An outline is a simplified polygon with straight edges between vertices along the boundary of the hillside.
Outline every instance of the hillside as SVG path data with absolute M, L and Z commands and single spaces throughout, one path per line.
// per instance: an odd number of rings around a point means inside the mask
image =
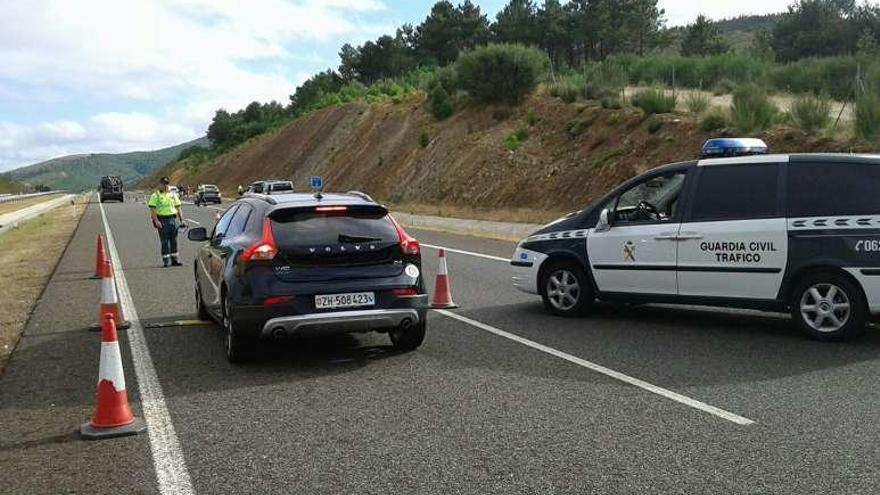
M 425 112 L 422 97 L 414 95 L 398 103 L 352 103 L 316 111 L 276 131 L 254 139 L 193 171 L 179 163 L 171 163 L 161 173 L 171 175 L 174 181 L 192 184 L 202 182 L 216 183 L 227 192 L 260 178 L 292 178 L 299 190 L 306 190 L 309 175 L 324 175 L 328 190 L 341 191 L 357 188 L 393 205 L 442 205 L 483 211 L 534 211 L 533 219 L 581 207 L 623 180 L 659 164 L 694 158 L 701 143 L 711 135 L 699 130 L 693 116 L 678 114 L 661 116 L 659 131 L 637 109 L 609 110 L 585 103 L 569 104 L 548 96 L 534 96 L 519 107 L 483 106 L 463 109 L 440 123 Z M 819 138 L 809 138 L 794 130 L 775 130 L 763 136 L 775 151 L 849 151 L 850 145 Z M 520 128 L 527 128 L 529 136 L 518 150 L 509 152 L 504 140 Z
M 25 187 L 23 184 L 11 180 L 5 177 L 0 176 L 0 194 L 13 193 L 24 191 Z
M 102 153 L 64 156 L 14 170 L 3 174 L 8 178 L 31 185 L 41 184 L 56 189 L 65 189 L 73 191 L 95 188 L 101 176 L 109 175 L 119 175 L 127 182 L 133 182 L 153 172 L 158 168 L 177 158 L 182 150 L 192 146 L 207 146 L 208 141 L 205 137 L 171 147 L 150 151 L 140 151 L 116 154 Z

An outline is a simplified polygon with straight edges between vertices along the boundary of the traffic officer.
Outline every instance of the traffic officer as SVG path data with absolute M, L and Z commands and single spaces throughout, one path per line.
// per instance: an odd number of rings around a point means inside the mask
M 169 190 L 170 181 L 168 177 L 162 177 L 159 182 L 157 190 L 153 192 L 148 201 L 153 225 L 158 231 L 161 245 L 161 251 L 164 267 L 173 266 L 181 266 L 177 249 L 177 242 L 178 230 L 186 228 L 183 219 L 181 209 L 181 202 L 178 196 Z

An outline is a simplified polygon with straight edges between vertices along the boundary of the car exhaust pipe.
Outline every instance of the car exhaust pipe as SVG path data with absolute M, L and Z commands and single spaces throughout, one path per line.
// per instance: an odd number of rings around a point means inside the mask
M 412 326 L 412 321 L 410 318 L 406 318 L 401 321 L 401 322 L 399 326 L 401 329 L 405 330 Z
M 271 331 L 271 335 L 273 339 L 281 339 L 284 335 L 285 329 L 282 327 L 276 327 Z

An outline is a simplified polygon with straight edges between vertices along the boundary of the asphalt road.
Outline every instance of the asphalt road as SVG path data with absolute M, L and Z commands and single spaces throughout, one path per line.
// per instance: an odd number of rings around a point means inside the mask
M 191 261 L 197 244 L 179 240 L 185 268 L 163 269 L 144 205 L 111 203 L 104 206 L 182 460 L 176 468 L 188 474 L 194 493 L 781 493 L 875 493 L 880 485 L 880 424 L 877 420 L 880 336 L 874 328 L 858 342 L 828 345 L 804 339 L 784 317 L 748 312 L 650 306 L 599 306 L 591 316 L 569 320 L 548 315 L 537 298 L 512 289 L 507 262 L 450 251 L 448 258 L 454 297 L 469 323 L 433 312 L 425 345 L 411 353 L 395 353 L 383 335 L 313 338 L 269 346 L 264 361 L 237 367 L 226 362 L 219 330 L 214 325 L 154 326 L 159 323 L 194 319 Z M 90 207 L 38 306 L 0 384 L 0 473 L 0 493 L 157 493 L 164 487 L 154 461 L 167 458 L 157 434 L 95 442 L 79 441 L 74 431 L 91 413 L 98 359 L 98 334 L 85 329 L 97 316 L 97 282 L 87 279 L 93 269 L 94 239 L 104 229 L 97 203 Z M 409 232 L 425 243 L 508 259 L 514 246 L 510 243 L 416 230 Z M 129 394 L 137 415 L 144 414 L 126 332 L 120 332 Z M 668 397 L 663 390 L 753 421 L 745 426 Z M 213 225 L 214 209 L 185 206 L 185 217 L 206 226 Z M 577 359 L 641 381 L 657 389 L 640 388 L 580 364 Z M 437 251 L 423 248 L 427 275 L 433 280 Z M 540 349 L 515 341 L 517 337 L 546 347 Z

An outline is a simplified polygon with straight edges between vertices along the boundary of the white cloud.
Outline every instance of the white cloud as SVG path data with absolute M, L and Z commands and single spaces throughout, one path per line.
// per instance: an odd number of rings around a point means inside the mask
M 692 23 L 700 13 L 716 20 L 744 15 L 776 13 L 785 11 L 791 0 L 715 0 L 708 2 L 695 2 L 691 0 L 659 0 L 659 7 L 665 9 L 668 26 L 682 26 Z
M 299 53 L 298 46 L 330 42 L 335 50 L 339 38 L 361 38 L 378 34 L 380 27 L 361 23 L 358 14 L 380 12 L 386 8 L 380 0 L 144 0 L 134 1 L 100 0 L 36 0 L 29 2 L 8 2 L 3 8 L 3 27 L 0 31 L 0 108 L 5 101 L 35 101 L 44 105 L 51 99 L 56 106 L 92 107 L 97 114 L 78 125 L 89 132 L 82 140 L 99 139 L 115 150 L 132 143 L 158 146 L 167 145 L 169 136 L 195 137 L 204 131 L 216 108 L 239 109 L 251 101 L 285 101 L 307 73 L 320 62 L 311 49 Z M 25 160 L 49 158 L 41 153 L 74 151 L 80 147 L 65 147 L 65 132 L 46 132 L 45 126 L 57 126 L 58 122 L 27 126 L 15 125 L 15 140 L 20 144 L 23 135 L 31 145 L 30 151 L 0 147 L 0 169 L 26 164 Z M 10 141 L 10 123 L 0 127 L 0 142 Z M 149 113 L 99 112 L 125 109 L 149 107 Z M 49 141 L 31 142 L 38 137 Z M 280 70 L 298 66 L 300 70 Z

